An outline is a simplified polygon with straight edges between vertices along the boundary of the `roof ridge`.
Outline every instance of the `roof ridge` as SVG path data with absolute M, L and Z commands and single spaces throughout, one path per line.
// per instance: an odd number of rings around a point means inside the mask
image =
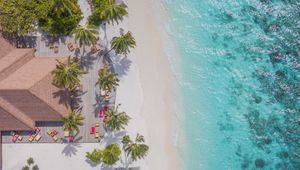
M 48 105 L 50 109 L 54 111 L 54 112 L 60 116 L 62 116 L 57 110 L 53 108 L 50 104 L 39 97 L 34 93 L 31 91 L 31 88 L 34 87 L 35 83 L 33 86 L 28 89 L 28 92 L 34 96 L 35 97 L 42 102 L 47 104 L 47 107 Z M 46 76 L 42 78 L 39 82 L 44 78 L 46 77 Z
M 10 75 L 20 69 L 24 65 L 30 61 L 34 58 L 34 54 L 30 55 L 30 53 L 32 53 L 34 49 L 28 49 L 28 50 L 23 56 L 16 60 L 12 63 L 6 67 L 4 69 L 0 70 L 0 81 L 4 80 L 5 79 Z M 14 50 L 10 52 L 0 59 L 0 61 L 7 56 L 13 52 L 20 49 L 14 49 Z
M 30 118 L 30 117 L 20 110 L 13 105 L 11 104 L 0 96 L 0 107 L 6 111 L 10 114 L 17 119 L 22 122 L 29 127 L 33 129 L 35 126 L 35 121 Z

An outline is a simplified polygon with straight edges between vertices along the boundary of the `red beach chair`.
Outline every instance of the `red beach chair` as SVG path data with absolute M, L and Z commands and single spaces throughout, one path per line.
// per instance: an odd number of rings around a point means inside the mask
M 103 117 L 104 115 L 104 111 L 102 110 L 100 110 L 100 117 Z
M 35 130 L 36 133 L 39 133 L 40 132 L 40 128 L 36 127 Z
M 70 136 L 69 138 L 69 142 L 74 142 L 74 136 Z
M 90 134 L 94 134 L 95 132 L 95 127 L 91 127 L 90 132 Z
M 17 140 L 17 136 L 13 135 L 15 136 L 12 136 L 12 142 L 14 142 L 14 144 Z
M 51 134 L 52 137 L 58 134 L 58 131 L 57 130 L 53 130 Z
M 106 105 L 107 106 L 104 106 L 103 110 L 106 111 L 110 108 Z
M 104 121 L 107 121 L 108 120 L 108 116 L 106 114 L 104 117 Z

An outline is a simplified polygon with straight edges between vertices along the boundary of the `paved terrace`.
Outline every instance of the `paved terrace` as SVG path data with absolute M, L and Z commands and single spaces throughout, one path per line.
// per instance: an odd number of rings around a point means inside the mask
M 96 131 L 100 131 L 100 134 L 105 134 L 105 131 L 103 127 L 103 123 L 99 117 L 99 110 L 106 105 L 113 106 L 115 102 L 115 92 L 111 94 L 111 99 L 109 103 L 105 103 L 99 93 L 99 87 L 95 85 L 98 78 L 98 70 L 103 67 L 104 64 L 103 57 L 99 57 L 99 53 L 91 54 L 89 48 L 86 48 L 86 52 L 83 53 L 83 48 L 80 53 L 75 54 L 75 52 L 65 52 L 68 48 L 64 46 L 64 42 L 58 41 L 57 43 L 63 50 L 59 54 L 62 56 L 66 56 L 66 54 L 73 56 L 77 55 L 81 56 L 81 65 L 87 73 L 83 76 L 81 80 L 83 91 L 78 94 L 73 100 L 78 109 L 82 114 L 85 118 L 83 126 L 80 126 L 80 131 L 79 135 L 75 137 L 75 142 L 88 143 L 99 142 L 99 139 L 96 139 L 94 135 L 90 133 L 90 128 L 95 126 L 96 122 L 100 122 L 100 128 L 96 127 Z M 45 122 L 41 123 L 37 123 L 37 125 L 41 130 L 40 135 L 43 137 L 37 142 L 42 143 L 52 143 L 56 142 L 46 132 L 50 129 L 54 129 L 59 131 L 58 137 L 61 138 L 57 142 L 67 142 L 67 138 L 64 138 L 63 134 L 62 125 L 64 125 L 60 122 Z M 36 57 L 56 57 L 59 55 L 52 55 L 55 53 L 53 51 L 49 50 L 42 53 L 42 56 L 39 56 L 39 51 L 41 51 L 40 46 L 37 46 Z M 2 143 L 12 143 L 12 139 L 11 132 L 2 132 Z M 17 140 L 16 144 L 17 143 L 29 143 L 28 139 L 30 135 L 29 132 L 20 132 L 20 135 L 24 137 L 22 141 Z M 42 46 L 41 48 L 50 48 Z M 31 142 L 36 143 L 37 141 Z

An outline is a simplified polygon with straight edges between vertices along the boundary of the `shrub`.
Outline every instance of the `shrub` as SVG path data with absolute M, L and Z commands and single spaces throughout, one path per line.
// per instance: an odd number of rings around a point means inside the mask
M 32 157 L 31 157 L 27 159 L 27 164 L 29 165 L 34 164 L 34 161 Z
M 101 155 L 102 157 L 101 150 L 97 149 L 94 149 L 91 153 L 89 152 L 86 153 L 86 158 L 94 163 L 99 163 L 101 160 Z
M 34 165 L 32 168 L 32 170 L 39 170 L 39 169 L 38 165 Z
M 29 166 L 25 166 L 20 170 L 30 170 Z
M 77 15 L 65 16 L 63 16 L 51 15 L 46 18 L 42 19 L 40 19 L 39 24 L 42 31 L 47 33 L 53 36 L 64 35 L 68 35 L 75 29 L 82 18 L 83 17 L 79 14 L 75 14 Z

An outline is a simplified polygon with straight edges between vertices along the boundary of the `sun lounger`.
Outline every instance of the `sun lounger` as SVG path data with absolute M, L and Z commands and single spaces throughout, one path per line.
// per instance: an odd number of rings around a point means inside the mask
M 19 135 L 18 138 L 19 141 L 22 141 L 23 137 Z
M 96 132 L 95 134 L 95 138 L 99 138 L 100 136 L 99 132 Z
M 53 130 L 49 129 L 48 131 L 47 129 L 47 134 L 50 135 L 52 134 Z
M 70 135 L 70 131 L 66 130 L 64 132 L 64 136 L 67 137 L 71 136 Z
M 107 94 L 104 99 L 106 102 L 109 102 L 110 98 L 109 94 L 108 96 Z
M 54 49 L 54 53 L 58 53 L 59 51 L 59 50 L 58 46 L 55 46 Z
M 103 110 L 106 111 L 110 108 L 108 106 L 104 106 Z
M 54 130 L 51 135 L 52 137 L 58 134 L 58 132 Z
M 35 140 L 38 141 L 41 139 L 41 135 L 37 134 L 35 137 Z
M 68 48 L 71 52 L 74 51 L 74 47 L 73 43 L 68 43 L 67 46 Z
M 106 115 L 105 114 L 104 119 L 103 121 L 107 121 L 108 120 L 108 116 Z
M 106 95 L 106 91 L 101 89 L 100 90 L 100 94 L 101 96 L 105 96 Z
M 31 142 L 34 140 L 34 136 L 30 135 L 32 136 L 29 136 L 28 141 Z
M 35 133 L 39 133 L 41 130 L 41 129 L 37 127 L 34 129 Z
M 15 136 L 12 136 L 12 142 L 14 142 L 14 144 L 17 140 L 17 136 L 13 135 Z
M 95 45 L 91 47 L 91 53 L 94 54 L 98 52 L 99 51 L 101 50 L 99 49 L 98 49 Z
M 51 138 L 56 142 L 58 139 L 58 137 L 56 135 Z
M 90 132 L 90 134 L 94 134 L 95 132 L 95 127 L 91 127 Z
M 70 136 L 69 138 L 69 142 L 74 142 L 74 136 Z
M 102 117 L 105 115 L 103 110 L 100 110 L 100 112 L 99 116 Z

